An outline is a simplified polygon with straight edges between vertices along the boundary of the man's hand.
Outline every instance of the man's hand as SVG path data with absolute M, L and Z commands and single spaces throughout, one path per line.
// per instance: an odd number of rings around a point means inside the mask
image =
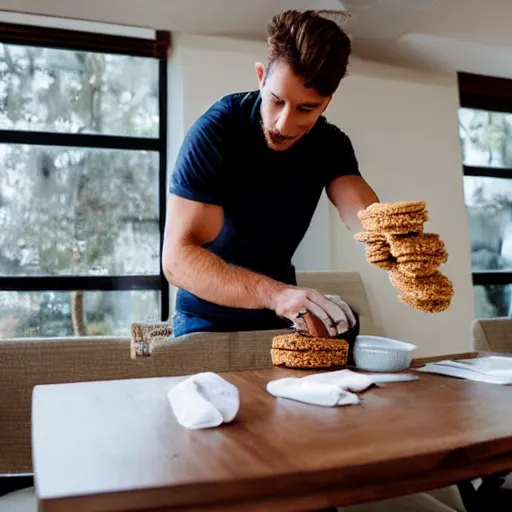
M 308 311 L 322 321 L 331 337 L 344 333 L 355 325 L 356 321 L 355 317 L 350 307 L 339 296 L 333 295 L 324 295 L 314 289 L 298 287 L 286 287 L 276 295 L 275 299 L 274 310 L 278 316 L 287 318 L 293 322 L 297 327 L 299 331 L 308 331 L 307 326 L 303 317 Z

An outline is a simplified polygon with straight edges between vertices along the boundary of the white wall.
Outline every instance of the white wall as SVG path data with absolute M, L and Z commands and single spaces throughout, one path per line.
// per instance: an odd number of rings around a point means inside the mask
M 386 272 L 375 268 L 365 261 L 363 245 L 354 242 L 352 235 L 339 222 L 337 212 L 331 207 L 332 251 L 333 265 L 336 269 L 360 271 L 365 282 L 377 323 L 385 335 L 410 341 L 419 345 L 420 353 L 426 355 L 462 351 L 471 349 L 470 326 L 473 316 L 473 304 L 468 227 L 464 202 L 457 114 L 458 94 L 455 76 L 436 76 L 419 74 L 388 66 L 355 61 L 349 77 L 343 81 L 337 96 L 329 109 L 328 117 L 349 134 L 355 147 L 363 175 L 375 189 L 382 202 L 401 200 L 426 200 L 430 221 L 425 225 L 426 231 L 438 233 L 446 244 L 450 260 L 440 268 L 454 283 L 456 293 L 451 306 L 446 312 L 433 315 L 418 312 L 398 302 L 396 290 L 390 285 Z

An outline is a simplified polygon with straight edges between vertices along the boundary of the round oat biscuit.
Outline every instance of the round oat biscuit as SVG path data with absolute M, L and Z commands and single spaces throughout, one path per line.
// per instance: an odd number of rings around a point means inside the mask
M 397 264 L 395 259 L 388 259 L 386 260 L 374 261 L 370 261 L 369 263 L 380 269 L 385 270 L 390 270 L 396 267 Z
M 368 261 L 378 261 L 388 259 L 390 256 L 390 252 L 389 247 L 379 247 L 373 248 L 375 247 L 366 246 L 366 257 Z
M 304 335 L 300 333 L 294 332 L 295 333 L 276 335 L 272 341 L 272 348 L 277 349 L 299 351 L 314 351 L 323 352 L 348 350 L 348 344 L 345 340 L 337 338 L 323 338 Z
M 387 238 L 393 256 L 397 257 L 409 255 L 416 255 L 420 254 L 429 255 L 433 255 L 445 252 L 445 243 L 440 239 L 439 235 L 431 233 L 423 233 L 421 234 L 397 235 L 388 235 Z
M 398 287 L 404 291 L 412 293 L 421 288 L 429 287 L 444 288 L 451 288 L 452 284 L 448 278 L 438 270 L 433 275 L 424 277 L 411 277 L 404 274 L 400 271 L 400 267 L 397 267 L 394 271 L 389 273 L 390 280 L 394 286 Z
M 410 306 L 415 309 L 421 311 L 431 313 L 438 313 L 444 311 L 450 307 L 451 303 L 451 299 L 428 300 L 424 300 L 418 299 L 406 293 L 402 293 L 397 297 L 400 302 Z
M 337 368 L 345 366 L 348 360 L 348 349 L 336 351 L 302 351 L 284 350 L 273 348 L 270 350 L 272 365 L 290 368 L 307 369 Z
M 439 271 L 439 265 L 428 261 L 397 262 L 396 268 L 398 268 L 403 275 L 410 277 L 424 277 L 431 276 L 435 274 Z
M 454 293 L 453 284 L 445 275 L 439 272 L 427 277 L 418 277 L 412 278 L 400 272 L 399 266 L 389 271 L 388 274 L 391 284 L 395 287 L 419 300 L 439 300 L 450 299 Z
M 448 254 L 445 250 L 432 254 L 424 254 L 420 253 L 416 254 L 409 254 L 397 256 L 397 260 L 399 263 L 416 262 L 424 262 L 439 266 L 440 265 L 446 263 L 448 260 Z
M 375 203 L 369 206 L 365 209 L 358 212 L 358 216 L 360 220 L 364 218 L 383 215 L 392 215 L 412 213 L 421 212 L 425 210 L 426 206 L 426 201 L 398 201 L 400 202 L 386 203 Z
M 394 234 L 423 233 L 424 227 L 424 223 L 429 220 L 427 213 L 424 211 L 422 212 L 410 213 L 406 213 L 398 215 L 384 215 L 359 219 L 361 220 L 361 224 L 366 231 Z
M 367 244 L 389 245 L 385 234 L 376 232 L 363 231 L 355 234 L 354 237 L 357 241 Z

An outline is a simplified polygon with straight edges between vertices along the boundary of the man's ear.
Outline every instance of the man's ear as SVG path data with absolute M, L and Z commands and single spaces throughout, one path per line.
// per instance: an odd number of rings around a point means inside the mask
M 263 87 L 265 80 L 265 66 L 261 62 L 257 62 L 255 65 L 255 69 L 258 81 L 260 91 Z

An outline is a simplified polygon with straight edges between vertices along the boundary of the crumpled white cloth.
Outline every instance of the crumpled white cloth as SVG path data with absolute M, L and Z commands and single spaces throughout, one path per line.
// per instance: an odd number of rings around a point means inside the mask
M 269 393 L 276 397 L 285 398 L 311 404 L 331 407 L 335 406 L 356 405 L 360 403 L 359 397 L 355 394 L 363 391 L 372 385 L 383 382 L 404 382 L 418 380 L 417 376 L 410 374 L 363 374 L 346 369 L 337 371 L 312 374 L 304 377 L 289 377 L 270 381 L 266 388 Z
M 174 386 L 168 391 L 167 396 L 173 412 L 179 424 L 188 429 L 200 429 L 217 427 L 223 423 L 228 423 L 234 420 L 238 412 L 240 404 L 238 388 L 214 372 L 203 372 L 191 376 Z

